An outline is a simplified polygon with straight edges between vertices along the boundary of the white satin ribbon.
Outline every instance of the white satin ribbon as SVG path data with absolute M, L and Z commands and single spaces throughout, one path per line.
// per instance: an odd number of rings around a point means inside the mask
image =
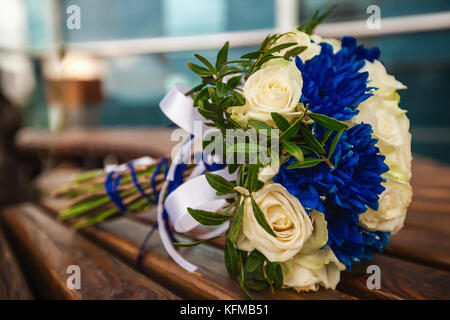
M 193 105 L 193 101 L 189 96 L 185 96 L 185 93 L 189 91 L 189 87 L 180 83 L 176 83 L 161 101 L 160 106 L 161 111 L 174 123 L 185 131 L 201 138 L 202 138 L 201 133 L 206 131 L 210 127 L 203 125 L 205 124 L 205 120 Z M 202 125 L 200 132 L 197 132 L 199 128 L 194 127 L 197 123 Z
M 165 208 L 176 231 L 182 233 L 187 232 L 200 225 L 197 221 L 193 219 L 187 210 L 188 207 L 210 211 L 216 211 L 224 207 L 227 203 L 224 197 L 220 197 L 216 195 L 216 191 L 209 185 L 203 172 L 205 168 L 204 164 L 200 163 L 193 171 L 186 182 L 181 185 L 164 199 L 169 183 L 174 180 L 175 169 L 179 163 L 187 163 L 191 156 L 190 151 L 192 141 L 190 138 L 178 151 L 172 160 L 167 177 L 160 192 L 157 210 L 157 220 L 160 227 L 159 232 L 161 239 L 166 250 L 173 260 L 186 270 L 191 272 L 195 271 L 197 267 L 182 257 L 174 247 L 164 226 L 163 213 Z M 196 139 L 201 139 L 203 134 L 212 130 L 205 125 L 205 120 L 194 107 L 192 99 L 184 94 L 190 89 L 184 85 L 177 83 L 163 99 L 160 103 L 160 107 L 163 112 L 170 120 L 189 133 L 194 135 Z M 200 238 L 205 239 L 219 235 L 225 232 L 228 227 L 228 221 L 218 227 L 213 231 L 202 234 Z M 219 174 L 227 179 L 235 179 L 236 174 L 230 175 L 227 168 L 213 172 Z M 202 131 L 197 132 L 196 121 L 200 124 Z
M 104 167 L 104 171 L 107 173 L 114 172 L 123 172 L 129 169 L 126 163 L 124 164 L 119 164 L 121 165 L 113 164 L 109 164 Z M 145 165 L 149 166 L 154 164 L 156 162 L 154 158 L 147 156 L 146 156 L 130 161 L 135 165 Z

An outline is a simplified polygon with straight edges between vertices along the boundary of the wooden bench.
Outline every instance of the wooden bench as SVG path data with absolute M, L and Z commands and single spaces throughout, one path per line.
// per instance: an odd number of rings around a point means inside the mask
M 200 268 L 194 273 L 187 272 L 172 261 L 165 251 L 156 232 L 149 240 L 140 266 L 136 268 L 136 259 L 141 243 L 155 221 L 154 211 L 128 216 L 77 232 L 57 219 L 57 211 L 64 205 L 64 201 L 44 196 L 38 203 L 26 203 L 4 208 L 1 216 L 2 226 L 5 236 L 0 236 L 0 299 L 11 298 L 21 299 L 42 298 L 75 299 L 243 299 L 238 283 L 227 274 L 223 261 L 222 240 L 193 247 L 179 249 L 184 256 Z M 413 162 L 413 182 L 414 198 L 408 214 L 405 228 L 393 237 L 384 254 L 376 254 L 375 259 L 357 266 L 350 272 L 343 272 L 337 290 L 320 290 L 316 292 L 299 294 L 292 290 L 277 290 L 274 296 L 269 290 L 259 293 L 251 292 L 255 299 L 450 299 L 450 168 L 432 160 L 416 157 Z M 45 193 L 69 178 L 76 170 L 64 168 L 50 170 L 41 175 L 35 184 Z M 381 270 L 381 290 L 368 290 L 366 267 L 372 264 L 378 265 Z M 78 265 L 81 270 L 81 290 L 68 289 L 66 282 L 69 275 L 66 271 L 69 265 Z M 191 241 L 197 235 L 193 232 L 185 235 L 176 235 L 180 241 Z M 134 156 L 141 156 L 138 151 Z

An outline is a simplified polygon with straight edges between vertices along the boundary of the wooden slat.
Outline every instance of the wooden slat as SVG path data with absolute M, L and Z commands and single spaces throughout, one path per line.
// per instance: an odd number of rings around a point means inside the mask
M 0 300 L 28 300 L 33 299 L 33 297 L 16 260 L 5 238 L 0 229 Z
M 42 130 L 31 128 L 25 128 L 18 132 L 16 139 L 16 143 L 19 149 L 34 153 L 42 153 L 46 154 L 61 155 L 69 157 L 77 156 L 86 157 L 103 157 L 109 154 L 113 154 L 122 159 L 131 159 L 147 155 L 158 157 L 170 154 L 172 147 L 176 145 L 178 141 L 171 142 L 170 139 L 173 129 L 158 128 L 146 129 L 117 128 L 111 129 L 75 129 L 67 130 L 56 133 L 52 133 L 47 130 Z
M 173 291 L 186 298 L 201 299 L 242 299 L 243 295 L 236 280 L 230 277 L 227 272 L 223 260 L 223 251 L 208 244 L 204 244 L 189 248 L 180 248 L 180 252 L 190 261 L 198 265 L 200 269 L 193 273 L 187 272 L 176 264 L 167 254 L 156 232 L 150 239 L 141 266 L 142 272 L 167 286 Z M 97 243 L 118 255 L 131 265 L 135 265 L 137 255 L 141 244 L 150 227 L 126 218 L 120 218 L 113 221 L 104 223 L 100 226 L 85 228 L 82 232 Z M 302 300 L 319 299 L 354 299 L 351 295 L 331 290 L 321 290 L 317 292 L 298 294 L 292 290 L 277 290 L 276 295 L 271 294 L 269 289 L 261 293 L 251 293 L 255 299 L 298 299 Z M 58 207 L 58 202 L 54 203 L 52 199 L 46 199 L 43 205 L 50 210 L 50 214 L 55 214 L 54 209 Z M 184 237 L 179 236 L 180 241 L 192 241 Z
M 413 211 L 424 212 L 428 212 L 442 214 L 446 214 L 450 215 L 450 204 L 448 203 L 432 201 L 425 201 L 420 199 L 414 198 L 410 205 L 409 210 Z
M 372 299 L 450 299 L 450 273 L 446 271 L 441 270 L 407 261 L 384 254 L 375 254 L 374 261 L 366 261 L 354 267 L 356 272 L 351 273 L 344 272 L 340 283 L 337 289 L 347 292 L 351 292 L 361 298 Z M 369 275 L 365 273 L 368 265 L 379 265 L 381 272 L 381 289 L 368 290 L 366 281 Z
M 411 227 L 432 233 L 438 233 L 448 235 L 450 235 L 450 214 L 431 212 L 421 212 L 409 210 L 407 214 L 406 221 L 405 223 L 406 227 Z
M 398 257 L 402 257 L 404 259 L 415 261 L 428 265 L 450 270 L 450 235 L 435 233 L 411 227 L 407 227 L 392 237 L 390 242 L 386 248 L 386 251 Z
M 419 187 L 423 187 L 444 188 L 448 190 L 450 187 L 450 166 L 444 164 L 434 160 L 427 158 L 415 156 L 412 163 L 412 178 L 411 182 L 414 190 L 414 188 Z
M 449 261 L 449 257 L 450 251 L 448 246 L 449 240 L 447 236 L 436 234 L 425 234 L 411 241 L 409 237 L 413 237 L 418 234 L 409 233 L 409 228 L 407 228 L 396 235 L 392 237 L 388 251 L 396 254 L 400 257 L 406 259 L 432 265 L 441 268 L 447 268 Z M 366 283 L 368 275 L 355 276 L 355 275 L 348 276 L 346 271 L 343 274 L 342 284 L 340 290 L 352 295 L 362 298 L 404 299 L 416 299 L 416 297 L 407 292 L 403 292 L 399 295 L 394 278 L 395 276 L 388 271 L 384 287 L 380 290 L 368 290 Z M 437 292 L 427 292 L 425 297 L 439 296 L 439 291 L 444 289 L 439 283 L 438 279 L 442 271 L 434 268 L 428 268 L 428 272 L 432 273 L 436 272 L 436 288 Z M 154 221 L 154 214 L 144 213 L 130 217 L 133 219 L 151 225 Z M 377 255 L 377 260 L 374 262 L 384 265 L 388 264 L 391 258 L 384 255 Z M 422 266 L 415 270 L 408 264 L 411 270 L 412 276 L 419 279 L 421 278 Z M 220 248 L 224 245 L 223 239 L 218 239 L 212 243 Z M 195 239 L 197 235 L 192 232 L 188 234 Z M 403 260 L 397 258 L 401 263 L 398 265 L 402 266 Z M 420 290 L 419 283 L 415 289 Z M 395 269 L 395 264 L 390 266 Z M 394 253 L 393 247 L 397 250 Z M 450 277 L 450 272 L 446 274 Z M 406 235 L 402 235 L 405 231 Z M 437 243 L 434 241 L 442 241 Z
M 16 246 L 19 250 L 20 258 L 29 268 L 25 271 L 31 280 L 36 293 L 39 292 L 39 298 L 74 299 L 177 299 L 177 296 L 161 286 L 143 276 L 69 228 L 56 222 L 30 203 L 18 206 L 6 208 L 2 215 L 6 228 L 15 242 Z M 78 265 L 81 270 L 81 290 L 68 290 L 66 283 L 68 276 L 66 270 L 69 265 Z
M 423 293 L 423 299 L 439 298 L 445 287 L 443 287 L 444 283 L 440 281 L 441 277 L 450 276 L 450 273 L 432 267 L 428 267 L 411 262 L 405 261 L 399 258 L 391 257 L 385 255 L 376 255 L 377 258 L 374 263 L 382 266 L 386 266 L 384 275 L 385 279 L 381 290 L 369 290 L 366 285 L 368 274 L 358 275 L 354 275 L 347 272 L 342 272 L 342 278 L 339 290 L 355 297 L 369 299 L 417 299 L 418 297 L 413 291 L 416 290 L 420 292 L 421 288 L 420 279 L 422 279 L 424 270 L 432 275 L 428 277 L 434 282 L 435 290 L 431 289 Z M 121 223 L 119 227 L 115 222 L 110 222 L 102 226 L 102 228 L 107 228 L 109 233 L 120 235 L 126 239 L 134 239 L 133 242 L 137 244 L 143 236 L 134 235 L 132 230 L 138 230 L 143 227 L 131 221 Z M 411 276 L 418 280 L 408 285 L 412 292 L 398 290 L 396 281 L 397 273 L 397 268 L 402 268 L 405 264 Z M 148 230 L 154 221 L 153 214 L 140 214 L 123 220 L 131 219 L 136 220 L 149 225 Z M 433 254 L 428 254 L 429 259 L 433 261 L 433 265 L 442 266 L 438 261 L 444 258 L 438 257 L 433 258 Z M 147 253 L 152 255 L 154 250 L 158 250 L 158 238 L 151 246 L 152 253 Z M 213 242 L 216 247 L 223 246 L 223 241 L 219 241 Z M 403 257 L 414 260 L 411 255 L 407 255 L 404 251 Z M 57 208 L 61 203 L 57 201 L 53 203 L 53 207 Z M 220 257 L 219 259 L 221 263 L 216 266 L 216 268 L 224 268 Z M 415 250 L 415 245 L 413 244 L 409 247 L 411 252 Z M 401 234 L 404 230 L 391 239 L 395 243 L 395 238 Z M 52 200 L 50 199 L 45 202 L 51 206 Z M 408 244 L 401 239 L 397 243 Z M 188 235 L 195 238 L 195 232 Z M 354 268 L 361 268 L 365 265 L 360 266 L 354 266 Z M 131 224 L 135 227 L 127 227 L 123 227 Z M 397 265 L 391 262 L 398 261 Z M 445 253 L 442 249 L 439 253 Z M 419 243 L 418 247 L 422 246 Z M 190 257 L 188 252 L 187 257 Z M 200 263 L 203 260 L 199 259 Z

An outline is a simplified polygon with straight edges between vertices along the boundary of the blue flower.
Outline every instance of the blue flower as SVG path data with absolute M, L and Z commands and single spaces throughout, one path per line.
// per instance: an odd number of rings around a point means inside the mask
M 295 61 L 298 68 L 302 73 L 303 81 L 302 95 L 300 101 L 309 105 L 309 110 L 329 116 L 342 121 L 351 119 L 358 113 L 357 106 L 372 95 L 368 90 L 371 90 L 367 86 L 368 72 L 358 72 L 365 64 L 365 59 L 373 59 L 380 51 L 376 48 L 368 50 L 361 46 L 356 46 L 356 39 L 349 37 L 344 37 L 342 43 L 342 48 L 334 55 L 332 46 L 327 43 L 321 43 L 321 50 L 320 54 L 305 62 L 304 62 L 297 56 Z
M 369 49 L 365 48 L 362 45 L 358 46 L 355 38 L 350 36 L 346 36 L 342 38 L 342 48 L 346 48 L 351 56 L 357 61 L 366 59 L 372 62 L 376 59 L 379 59 L 380 55 L 380 51 L 378 47 L 374 47 Z
M 379 149 L 375 145 L 377 140 L 372 137 L 372 129 L 370 125 L 362 123 L 343 132 L 330 159 L 333 168 L 329 167 L 325 162 L 311 168 L 297 169 L 288 169 L 289 165 L 297 160 L 292 158 L 280 167 L 279 173 L 274 177 L 274 181 L 283 185 L 292 194 L 298 197 L 303 206 L 309 211 L 315 209 L 324 213 L 328 223 L 329 239 L 328 243 L 333 250 L 349 243 L 363 243 L 362 235 L 357 225 L 359 221 L 358 215 L 370 208 L 377 211 L 379 196 L 385 188 L 380 183 L 384 181 L 381 175 L 390 169 L 384 162 L 385 157 L 379 154 Z M 315 126 L 315 135 L 320 140 L 324 132 L 321 127 Z M 324 147 L 327 152 L 330 148 L 335 132 L 330 137 Z M 352 261 L 353 256 L 345 257 L 345 250 L 341 250 L 343 260 Z
M 359 227 L 351 228 L 356 231 L 354 240 L 347 239 L 341 246 L 334 244 L 330 245 L 338 260 L 346 266 L 349 271 L 353 263 L 358 263 L 364 260 L 373 260 L 373 251 L 383 252 L 383 247 L 387 245 L 389 241 L 390 232 L 375 232 L 367 230 L 358 226 Z

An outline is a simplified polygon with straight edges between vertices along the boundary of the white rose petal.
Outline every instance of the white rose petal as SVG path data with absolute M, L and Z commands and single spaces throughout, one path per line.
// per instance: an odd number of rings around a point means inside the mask
M 405 181 L 409 181 L 411 177 L 411 163 L 412 159 L 411 148 L 411 135 L 409 132 L 410 123 L 405 111 L 398 107 L 398 101 L 383 98 L 376 90 L 372 97 L 361 103 L 358 108 L 360 112 L 351 122 L 355 123 L 359 123 L 363 122 L 371 125 L 373 130 L 373 136 L 378 139 L 377 145 L 380 149 L 381 153 L 386 156 L 385 162 L 390 168 L 389 173 L 396 178 Z
M 319 249 L 313 254 L 306 255 L 301 253 L 298 254 L 292 259 L 287 262 L 281 264 L 282 267 L 284 280 L 283 287 L 291 287 L 298 291 L 317 291 L 320 285 L 329 289 L 335 289 L 340 279 L 340 271 L 345 269 L 345 266 L 339 262 L 335 255 L 329 246 L 327 246 L 323 249 Z
M 245 198 L 244 214 L 242 222 L 242 228 L 236 243 L 238 248 L 242 250 L 249 251 L 256 249 L 264 255 L 269 261 L 276 262 L 283 262 L 289 260 L 301 250 L 306 240 L 311 236 L 312 230 L 312 224 L 310 219 L 297 198 L 289 193 L 282 185 L 271 182 L 265 184 L 263 188 L 253 194 L 254 199 L 263 212 L 268 223 L 276 235 L 275 237 L 269 234 L 257 221 L 253 212 L 250 198 Z
M 379 209 L 375 211 L 376 210 L 369 209 L 364 213 L 359 216 L 361 225 L 370 230 L 375 231 L 391 232 L 393 234 L 397 233 L 403 226 L 407 211 L 412 198 L 412 186 L 407 182 L 401 181 L 389 176 L 388 176 L 386 182 L 382 184 L 386 189 L 380 196 L 379 205 Z
M 275 126 L 271 116 L 272 111 L 282 115 L 290 121 L 301 115 L 297 108 L 301 95 L 303 82 L 301 74 L 293 62 L 281 59 L 274 59 L 266 64 L 262 68 L 250 76 L 245 83 L 243 90 L 243 94 L 247 103 L 243 106 L 230 108 L 233 118 L 240 123 L 244 123 L 251 119 L 258 120 L 265 122 L 272 126 Z
M 368 86 L 378 88 L 377 93 L 385 97 L 390 97 L 396 90 L 405 89 L 407 87 L 400 82 L 401 81 L 396 80 L 394 76 L 387 74 L 386 69 L 380 61 L 376 60 L 372 62 L 366 60 L 365 66 L 359 72 L 369 72 L 369 76 L 368 78 L 369 82 Z

